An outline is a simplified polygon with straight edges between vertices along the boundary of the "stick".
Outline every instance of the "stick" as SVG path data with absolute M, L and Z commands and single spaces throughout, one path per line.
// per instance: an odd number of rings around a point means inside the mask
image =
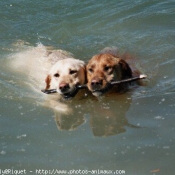
M 133 77 L 128 79 L 118 81 L 114 81 L 109 84 L 114 85 L 115 85 L 119 84 L 124 83 L 135 81 L 141 79 L 145 79 L 147 76 L 143 74 L 141 74 L 141 75 L 137 77 Z
M 41 91 L 46 94 L 58 93 L 57 92 L 57 90 L 55 89 L 47 89 L 49 90 L 42 89 Z M 87 88 L 87 85 L 85 84 L 83 85 L 77 85 L 76 87 L 79 91 L 79 89 L 83 89 Z
M 115 85 L 119 84 L 124 83 L 135 81 L 140 79 L 144 79 L 148 77 L 147 76 L 143 74 L 141 74 L 141 75 L 137 77 L 133 77 L 128 79 L 118 81 L 114 81 L 109 84 L 114 85 Z M 48 94 L 57 93 L 57 90 L 55 89 L 44 90 L 46 89 L 40 91 L 44 92 L 42 93 Z M 83 85 L 77 85 L 76 87 L 79 91 L 79 89 L 83 89 L 87 88 L 87 85 L 85 84 Z
M 57 90 L 55 89 L 51 89 L 45 90 L 47 89 L 42 89 L 41 91 L 46 94 L 58 93 L 57 92 Z

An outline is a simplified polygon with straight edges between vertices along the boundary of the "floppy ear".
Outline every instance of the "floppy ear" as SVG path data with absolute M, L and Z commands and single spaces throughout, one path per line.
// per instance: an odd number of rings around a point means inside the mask
M 86 68 L 84 64 L 83 66 L 81 66 L 78 72 L 79 79 L 79 83 L 84 84 L 88 83 L 87 82 L 87 78 L 86 75 L 87 77 L 86 72 Z
M 128 66 L 128 62 L 127 64 L 122 58 L 120 61 L 119 59 L 119 63 L 121 70 L 121 77 L 122 79 L 131 78 L 132 76 L 132 71 L 129 65 Z
M 45 80 L 46 86 L 45 90 L 48 90 L 50 87 L 51 80 L 51 76 L 49 75 L 48 75 Z
M 83 70 L 84 70 L 85 82 L 83 83 L 87 83 L 87 74 L 86 65 L 84 65 Z

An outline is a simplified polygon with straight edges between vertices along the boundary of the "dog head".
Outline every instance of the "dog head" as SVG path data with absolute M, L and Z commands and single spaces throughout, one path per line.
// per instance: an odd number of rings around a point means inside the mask
M 88 88 L 95 96 L 99 96 L 107 92 L 111 89 L 111 84 L 110 84 L 112 81 L 121 80 L 123 79 L 132 77 L 132 72 L 129 66 L 125 61 L 110 54 L 101 54 L 93 56 L 89 62 L 86 67 L 87 70 L 87 74 Z
M 50 88 L 51 87 L 56 89 L 58 93 L 64 96 L 68 96 L 72 97 L 76 95 L 77 91 L 76 86 L 82 84 L 83 84 L 86 82 L 85 65 L 83 61 L 77 59 L 71 58 L 67 58 L 65 59 L 59 60 L 51 69 L 48 75 L 45 80 L 46 84 L 46 90 Z

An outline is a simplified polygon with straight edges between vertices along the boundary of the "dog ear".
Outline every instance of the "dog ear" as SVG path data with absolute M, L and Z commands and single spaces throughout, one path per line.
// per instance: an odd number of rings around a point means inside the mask
M 85 82 L 83 83 L 87 83 L 87 72 L 86 65 L 88 64 L 84 65 L 84 67 L 83 67 L 85 79 L 84 80 Z
M 45 90 L 48 90 L 50 87 L 51 80 L 51 76 L 49 75 L 48 75 L 45 80 L 46 86 Z
M 80 79 L 80 82 L 78 83 L 85 84 L 87 83 L 87 78 L 86 69 L 85 65 L 83 66 L 81 66 L 78 72 L 78 75 Z
M 119 63 L 121 70 L 121 77 L 122 79 L 131 78 L 132 76 L 132 71 L 129 65 L 128 66 L 128 62 L 127 64 L 122 58 L 121 60 L 120 58 Z

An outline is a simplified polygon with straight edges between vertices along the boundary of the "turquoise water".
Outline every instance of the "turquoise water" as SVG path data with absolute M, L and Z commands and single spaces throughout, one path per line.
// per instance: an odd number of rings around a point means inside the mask
M 0 154 L 0 169 L 26 170 L 28 174 L 36 174 L 37 169 L 50 170 L 54 169 L 63 170 L 88 170 L 90 175 L 92 170 L 124 170 L 126 175 L 169 174 L 174 174 L 175 148 L 175 139 L 174 135 L 175 129 L 175 80 L 174 76 L 175 70 L 175 4 L 174 0 L 165 1 L 161 0 L 117 1 L 111 0 L 91 1 L 82 1 L 78 0 L 72 1 L 65 0 L 39 1 L 9 0 L 0 2 L 0 70 Z M 15 59 L 15 54 L 23 52 L 27 48 L 36 47 L 38 43 L 71 52 L 77 58 L 87 61 L 95 54 L 106 47 L 115 46 L 119 48 L 120 53 L 127 51 L 134 55 L 137 61 L 136 66 L 144 73 L 148 75 L 147 86 L 132 88 L 125 94 L 108 97 L 98 100 L 88 98 L 83 100 L 70 102 L 68 106 L 73 109 L 72 114 L 64 116 L 39 104 L 40 96 L 28 86 L 28 80 L 24 75 L 18 74 L 9 69 L 9 60 Z

